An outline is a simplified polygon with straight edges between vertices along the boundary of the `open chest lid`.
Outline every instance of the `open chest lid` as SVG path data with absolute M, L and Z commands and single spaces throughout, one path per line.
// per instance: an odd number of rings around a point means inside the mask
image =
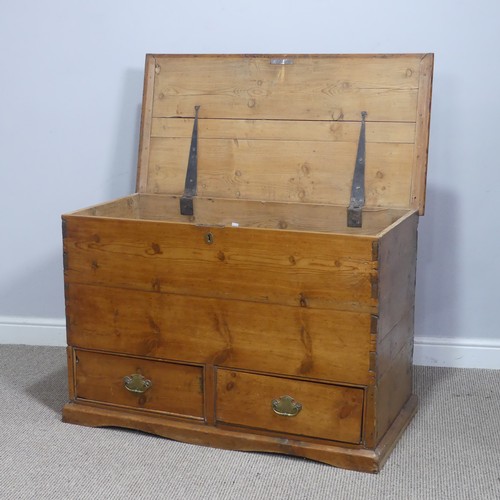
M 363 194 L 362 206 L 417 209 L 422 214 L 424 209 L 433 63 L 433 54 L 410 54 L 406 55 L 147 55 L 137 185 L 137 192 L 204 197 L 354 206 Z

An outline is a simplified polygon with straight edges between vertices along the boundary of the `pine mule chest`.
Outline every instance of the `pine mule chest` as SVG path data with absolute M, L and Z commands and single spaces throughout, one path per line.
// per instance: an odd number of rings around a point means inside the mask
M 70 402 L 63 408 L 63 421 L 91 426 L 115 426 L 136 429 L 182 441 L 229 449 L 291 454 L 354 470 L 378 472 L 416 410 L 417 398 L 412 393 L 412 367 L 417 224 L 424 208 L 433 54 L 398 55 L 147 55 L 136 194 L 63 216 L 63 224 Z

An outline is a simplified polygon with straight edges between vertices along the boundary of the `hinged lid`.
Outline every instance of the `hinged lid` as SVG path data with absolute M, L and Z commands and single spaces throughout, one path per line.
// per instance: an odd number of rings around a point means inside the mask
M 197 196 L 328 204 L 349 205 L 362 118 L 362 113 L 366 111 L 365 191 L 366 207 L 418 208 L 423 214 L 424 204 L 433 62 L 433 54 L 397 55 L 147 55 L 137 188 L 139 192 L 183 195 L 196 107 L 200 105 L 197 132 Z

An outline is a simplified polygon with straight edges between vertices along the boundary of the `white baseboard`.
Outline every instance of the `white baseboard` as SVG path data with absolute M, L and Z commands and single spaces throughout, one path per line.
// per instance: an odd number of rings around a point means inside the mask
M 416 337 L 414 345 L 414 364 L 425 366 L 439 366 L 444 367 L 467 368 L 500 369 L 500 341 L 492 339 L 468 339 L 446 338 L 424 337 Z
M 468 368 L 500 369 L 500 342 L 492 339 L 468 339 L 421 337 L 415 337 L 414 365 Z M 66 336 L 65 319 L 58 319 L 15 317 L 0 317 L 0 344 L 16 344 L 54 346 L 66 346 Z
M 55 346 L 66 346 L 66 331 L 65 320 L 60 318 L 51 319 L 45 318 L 9 317 L 0 317 L 0 344 L 15 344 L 32 345 Z

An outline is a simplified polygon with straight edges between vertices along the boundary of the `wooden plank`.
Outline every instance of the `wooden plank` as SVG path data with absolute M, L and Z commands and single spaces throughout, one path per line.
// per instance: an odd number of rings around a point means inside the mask
M 269 65 L 269 56 L 150 56 L 147 61 L 137 188 L 142 193 L 65 216 L 64 240 L 69 356 L 74 346 L 90 359 L 77 368 L 76 403 L 65 408 L 65 418 L 92 425 L 117 424 L 189 441 L 238 449 L 252 449 L 304 456 L 355 469 L 378 470 L 415 409 L 416 399 L 410 395 L 416 246 L 417 208 L 423 213 L 433 55 L 406 56 L 293 56 L 293 65 Z M 347 229 L 345 223 L 360 124 L 360 112 L 367 110 L 367 203 L 363 229 Z M 199 187 L 194 217 L 179 216 L 179 196 L 183 191 L 195 104 L 200 104 Z M 124 366 L 138 372 L 153 368 L 156 392 L 149 391 L 132 402 L 123 400 L 116 373 Z M 273 415 L 268 404 L 259 407 L 263 394 L 267 399 L 286 394 L 290 387 L 313 410 L 304 421 Z M 170 379 L 181 384 L 172 404 L 163 383 Z M 343 447 L 325 445 L 326 439 L 345 440 Z M 73 373 L 69 374 L 70 396 L 75 397 Z
M 277 431 L 288 434 L 296 434 L 352 443 L 360 443 L 363 402 L 363 390 L 359 388 L 347 387 L 307 382 L 277 377 L 272 377 L 242 372 L 218 369 L 217 374 L 217 408 L 216 413 L 217 421 L 251 427 Z M 276 414 L 272 409 L 271 402 L 284 395 L 289 395 L 302 405 L 300 412 L 293 418 Z
M 402 220 L 381 236 L 378 246 L 378 286 L 379 314 L 378 328 L 379 342 L 385 337 L 414 304 L 416 271 L 417 234 L 418 216 L 416 212 Z
M 285 439 L 281 436 L 249 432 L 245 430 L 228 430 L 219 426 L 208 426 L 194 421 L 166 418 L 162 415 L 129 411 L 121 411 L 108 407 L 100 407 L 79 402 L 65 405 L 62 416 L 64 422 L 97 427 L 102 426 L 124 427 L 144 431 L 176 440 L 202 445 L 233 450 L 279 453 L 302 457 L 353 470 L 378 473 L 381 463 L 395 443 L 395 436 L 391 434 L 391 440 L 383 443 L 383 449 L 370 450 L 346 444 L 337 445 L 333 442 L 307 440 L 307 438 L 289 436 Z M 398 425 L 398 435 L 405 426 Z
M 367 144 L 379 146 L 377 154 L 370 159 L 370 146 L 367 153 L 367 206 L 418 207 L 422 215 L 424 207 L 433 59 L 433 54 L 412 54 L 408 55 L 292 55 L 292 65 L 271 65 L 272 55 L 162 55 L 154 56 L 155 67 L 147 84 L 154 94 L 153 112 L 150 107 L 151 92 L 145 94 L 144 112 L 150 113 L 148 124 L 156 148 L 154 158 L 143 153 L 139 168 L 150 173 L 140 173 L 139 192 L 182 194 L 195 104 L 200 106 L 200 155 L 205 154 L 207 161 L 199 161 L 206 172 L 205 187 L 199 186 L 199 195 L 229 198 L 343 204 L 348 202 L 361 111 L 368 111 Z M 308 145 L 323 141 L 351 144 L 345 158 L 312 146 L 313 155 Z M 290 150 L 290 143 L 302 150 L 289 155 L 278 152 Z M 266 141 L 280 141 L 276 144 L 259 146 Z M 244 177 L 235 176 L 235 171 L 244 172 Z M 302 170 L 302 165 L 306 165 L 307 175 Z M 167 146 L 161 140 L 171 141 Z M 395 145 L 407 147 L 398 150 Z
M 168 413 L 196 418 L 203 418 L 203 399 L 202 384 L 203 372 L 201 367 L 161 362 L 86 351 L 82 350 L 75 350 L 78 361 L 76 368 L 76 398 L 138 409 Z M 152 386 L 143 393 L 134 393 L 127 390 L 124 386 L 123 378 L 132 374 L 139 374 L 151 381 Z
M 372 297 L 371 283 L 377 263 L 373 261 L 372 246 L 373 238 L 362 236 L 333 235 L 321 233 L 281 232 L 266 229 L 202 227 L 175 223 L 125 220 L 74 216 L 66 216 L 67 236 L 64 241 L 64 250 L 67 254 L 66 283 L 87 283 L 197 296 L 227 298 L 305 307 L 319 307 L 374 312 L 378 300 Z M 206 243 L 207 232 L 211 233 L 211 244 Z
M 367 111 L 370 120 L 415 122 L 420 57 L 416 55 L 390 58 L 371 56 L 351 58 L 328 56 L 290 56 L 294 63 L 290 65 L 271 65 L 269 56 L 181 57 L 156 57 L 160 70 L 156 80 L 153 113 L 154 117 L 193 116 L 194 105 L 201 105 L 200 117 L 221 118 L 324 120 L 359 120 L 361 110 Z
M 364 385 L 374 380 L 369 372 L 370 330 L 370 314 L 353 312 L 283 306 L 230 300 L 212 299 L 112 288 L 73 284 L 68 286 L 68 340 L 71 345 L 98 350 L 204 364 L 215 365 L 326 380 L 341 380 L 347 383 Z
M 377 399 L 376 403 L 377 441 L 380 440 L 391 426 L 400 413 L 412 394 L 412 365 L 413 345 L 408 344 L 401 350 L 393 361 L 391 366 L 386 372 L 379 382 L 377 388 Z
M 310 204 L 301 204 L 282 202 L 267 202 L 251 200 L 242 200 L 196 197 L 194 201 L 194 215 L 189 217 L 181 215 L 179 209 L 179 196 L 141 194 L 119 199 L 75 212 L 74 215 L 177 222 L 208 226 L 236 226 L 312 232 L 323 232 L 375 236 L 407 213 L 408 210 L 379 208 L 368 208 L 364 211 L 362 228 L 347 228 L 346 206 Z
M 379 381 L 388 370 L 403 348 L 413 345 L 414 321 L 414 309 L 412 306 L 402 317 L 396 325 L 379 341 L 376 349 L 377 355 L 376 377 Z
M 372 449 L 374 449 L 378 443 L 377 440 L 377 427 L 376 420 L 377 416 L 376 412 L 377 400 L 376 401 L 377 393 L 377 385 L 368 385 L 365 390 L 363 421 L 363 426 L 362 441 L 365 447 Z
M 378 456 L 377 467 L 378 467 L 377 472 L 381 470 L 390 454 L 395 447 L 404 431 L 416 413 L 418 405 L 418 399 L 416 395 L 411 395 L 402 408 L 387 431 L 378 442 L 376 449 L 376 452 Z
M 66 349 L 67 360 L 68 374 L 68 384 L 69 400 L 74 401 L 76 397 L 75 388 L 75 369 L 74 350 L 70 345 Z
M 216 369 L 213 365 L 209 364 L 205 364 L 204 369 L 204 389 L 204 399 L 205 421 L 209 425 L 215 425 L 215 405 L 216 397 L 215 393 L 216 387 L 216 383 L 215 379 L 216 375 Z
M 199 119 L 198 132 L 200 138 L 207 139 L 267 140 L 300 141 L 358 142 L 360 128 L 360 122 L 349 122 L 327 121 L 257 120 L 241 120 Z M 366 130 L 366 143 L 402 143 L 413 144 L 415 140 L 415 123 L 370 122 Z M 184 138 L 191 138 L 194 120 L 190 118 L 152 118 L 151 137 Z
M 412 207 L 419 209 L 420 216 L 424 214 L 425 208 L 426 177 L 427 171 L 430 119 L 433 70 L 433 64 L 434 58 L 433 54 L 426 54 L 422 59 L 420 65 L 420 76 L 417 109 L 415 148 L 411 196 L 410 203 Z
M 194 224 L 209 226 L 230 226 L 263 228 L 294 231 L 336 233 L 349 234 L 354 236 L 365 235 L 375 236 L 406 213 L 404 210 L 390 209 L 367 209 L 363 214 L 363 228 L 351 228 L 347 227 L 346 207 L 328 205 L 302 204 L 279 202 L 263 202 L 251 200 L 237 200 L 196 197 L 194 201 L 194 215 L 188 221 Z M 179 197 L 172 197 L 160 195 L 141 195 L 140 206 L 140 218 L 152 220 L 169 220 L 181 222 L 186 221 L 186 217 L 179 215 Z
M 276 201 L 291 201 L 299 203 L 323 203 L 349 205 L 357 142 L 277 141 L 257 141 L 220 139 L 198 139 L 198 192 L 199 196 Z M 409 144 L 391 144 L 371 143 L 366 146 L 366 206 L 407 207 L 413 157 L 413 146 Z M 183 194 L 190 142 L 189 138 L 152 138 L 151 146 L 148 186 L 149 193 Z
M 139 199 L 139 195 L 132 195 L 123 197 L 107 202 L 99 204 L 73 212 L 75 214 L 90 216 L 94 216 L 118 218 L 128 218 L 133 219 L 139 217 L 139 209 L 138 205 Z M 62 217 L 65 219 L 66 215 Z
M 153 104 L 154 86 L 154 82 L 156 67 L 156 62 L 154 56 L 148 55 L 146 59 L 143 95 L 139 150 L 136 186 L 136 190 L 140 192 L 145 190 L 147 185 L 148 168 L 149 160 L 149 149 L 151 134 Z

